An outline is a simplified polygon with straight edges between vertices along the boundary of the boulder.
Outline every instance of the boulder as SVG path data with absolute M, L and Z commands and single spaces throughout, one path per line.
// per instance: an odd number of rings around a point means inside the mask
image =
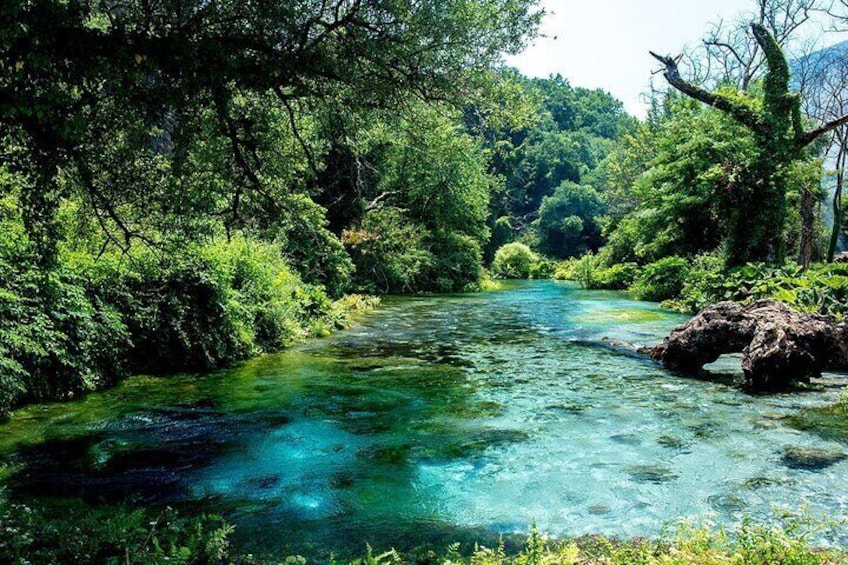
M 704 365 L 716 361 L 722 354 L 743 353 L 742 368 L 747 384 L 756 390 L 786 390 L 800 383 L 809 383 L 812 378 L 819 377 L 823 370 L 848 370 L 848 326 L 827 316 L 803 313 L 775 300 L 765 299 L 746 305 L 733 302 L 721 302 L 704 309 L 685 325 L 673 330 L 663 343 L 644 351 L 668 368 L 694 373 L 700 372 Z

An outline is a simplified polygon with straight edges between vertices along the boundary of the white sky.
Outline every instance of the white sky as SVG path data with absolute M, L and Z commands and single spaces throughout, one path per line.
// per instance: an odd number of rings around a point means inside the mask
M 548 37 L 539 39 L 523 53 L 506 61 L 530 77 L 545 77 L 558 72 L 575 86 L 605 89 L 623 101 L 628 111 L 639 116 L 644 116 L 647 108 L 641 95 L 648 91 L 652 71 L 659 68 L 659 64 L 649 56 L 648 49 L 663 54 L 679 54 L 686 44 L 695 45 L 705 36 L 709 23 L 721 20 L 735 20 L 741 12 L 750 11 L 754 5 L 753 0 L 542 0 L 542 4 L 548 13 L 541 30 Z M 662 75 L 654 76 L 657 86 L 664 86 Z

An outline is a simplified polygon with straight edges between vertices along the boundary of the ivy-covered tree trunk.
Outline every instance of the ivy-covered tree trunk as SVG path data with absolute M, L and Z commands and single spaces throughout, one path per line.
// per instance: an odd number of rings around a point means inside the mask
M 680 76 L 677 59 L 652 53 L 665 67 L 664 75 L 670 85 L 686 95 L 723 111 L 751 130 L 758 148 L 746 172 L 735 184 L 735 209 L 728 221 L 727 246 L 727 266 L 736 266 L 755 261 L 782 262 L 785 256 L 784 230 L 787 216 L 786 197 L 788 171 L 793 162 L 801 158 L 806 147 L 821 135 L 848 122 L 847 115 L 808 132 L 803 131 L 800 110 L 800 96 L 789 89 L 790 71 L 786 58 L 776 39 L 762 25 L 754 23 L 751 27 L 754 37 L 763 51 L 768 69 L 764 81 L 764 91 L 761 109 L 745 96 L 710 91 L 689 83 Z

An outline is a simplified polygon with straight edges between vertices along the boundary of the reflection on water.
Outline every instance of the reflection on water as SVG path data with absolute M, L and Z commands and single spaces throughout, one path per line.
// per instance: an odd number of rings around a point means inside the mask
M 842 515 L 848 502 L 848 445 L 788 426 L 788 418 L 803 408 L 832 401 L 839 378 L 830 377 L 821 393 L 750 397 L 731 386 L 680 378 L 645 360 L 598 345 L 604 337 L 644 345 L 657 341 L 683 318 L 610 292 L 587 292 L 559 282 L 517 283 L 507 291 L 473 295 L 389 299 L 382 310 L 351 331 L 212 375 L 131 379 L 114 390 L 65 405 L 35 406 L 19 411 L 0 433 L 0 472 L 14 498 L 70 497 L 97 504 L 124 502 L 197 506 L 224 514 L 238 525 L 236 542 L 257 549 L 307 551 L 314 545 L 340 551 L 360 551 L 366 541 L 405 548 L 428 543 L 444 546 L 451 540 L 524 530 L 532 520 L 553 534 L 605 533 L 624 536 L 655 534 L 664 523 L 682 516 L 708 515 L 727 520 L 744 513 L 765 515 L 774 504 L 795 507 L 805 500 L 813 510 Z M 735 370 L 732 358 L 717 368 L 723 374 Z

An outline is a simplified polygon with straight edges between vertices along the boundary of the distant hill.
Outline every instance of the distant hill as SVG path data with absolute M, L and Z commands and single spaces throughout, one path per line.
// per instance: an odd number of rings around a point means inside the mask
M 794 60 L 790 64 L 793 76 L 793 87 L 798 88 L 802 69 L 807 69 L 814 74 L 820 73 L 829 66 L 848 56 L 848 40 L 846 40 Z

